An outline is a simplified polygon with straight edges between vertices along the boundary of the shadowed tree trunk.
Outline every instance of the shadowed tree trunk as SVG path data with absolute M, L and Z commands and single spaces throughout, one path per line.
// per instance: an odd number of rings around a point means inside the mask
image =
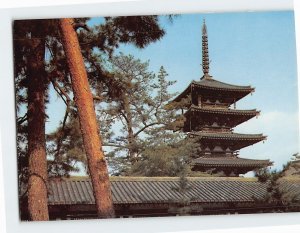
M 32 33 L 29 39 L 30 43 L 30 52 L 27 58 L 28 92 L 28 109 L 27 113 L 28 119 L 28 145 L 29 167 L 28 194 L 28 207 L 31 220 L 35 221 L 44 220 L 49 220 L 47 196 L 47 165 L 46 156 L 45 133 L 45 79 L 46 81 L 44 61 L 45 53 L 45 41 L 39 33 Z M 40 29 L 37 22 L 37 30 Z
M 88 167 L 92 182 L 94 195 L 96 203 L 98 216 L 100 218 L 105 218 L 114 217 L 114 212 L 107 166 L 102 148 L 102 145 L 97 122 L 93 101 L 93 97 L 89 85 L 86 71 L 79 44 L 77 35 L 74 29 L 74 19 L 59 19 L 59 23 L 64 47 L 71 75 L 72 85 L 76 104 L 78 111 L 80 126 L 83 138 L 84 146 L 87 156 Z

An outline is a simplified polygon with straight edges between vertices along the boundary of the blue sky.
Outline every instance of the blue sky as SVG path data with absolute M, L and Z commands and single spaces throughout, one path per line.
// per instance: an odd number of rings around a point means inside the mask
M 143 61 L 150 60 L 150 70 L 157 72 L 160 66 L 164 66 L 169 75 L 168 79 L 178 81 L 169 91 L 176 92 L 183 91 L 192 80 L 199 80 L 202 75 L 201 65 L 201 29 L 204 17 L 208 28 L 209 55 L 211 61 L 210 68 L 210 75 L 220 81 L 238 85 L 250 85 L 256 88 L 254 93 L 237 102 L 237 108 L 244 109 L 256 109 L 261 110 L 261 115 L 257 118 L 252 119 L 235 128 L 235 132 L 246 133 L 263 133 L 269 137 L 264 143 L 259 143 L 241 150 L 240 157 L 263 159 L 269 159 L 275 162 L 275 168 L 281 168 L 282 164 L 288 161 L 292 154 L 299 151 L 299 133 L 298 118 L 296 54 L 294 15 L 292 11 L 277 12 L 198 14 L 187 14 L 177 16 L 171 24 L 164 16 L 160 21 L 166 31 L 166 35 L 159 41 L 149 45 L 144 49 L 138 49 L 131 45 L 122 45 L 115 53 L 122 52 L 126 54 L 131 54 Z M 64 106 L 56 96 L 51 94 L 48 110 L 49 120 L 47 124 L 47 132 L 52 131 L 63 117 Z M 92 25 L 103 22 L 103 18 L 94 18 L 88 23 Z

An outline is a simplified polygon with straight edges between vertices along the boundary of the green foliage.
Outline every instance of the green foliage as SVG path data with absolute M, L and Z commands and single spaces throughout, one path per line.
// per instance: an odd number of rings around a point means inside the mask
M 103 103 L 98 106 L 99 111 L 98 114 L 100 121 L 104 123 L 101 128 L 102 135 L 106 135 L 106 141 L 104 145 L 109 146 L 109 161 L 114 167 L 114 175 L 121 175 L 129 174 L 130 166 L 145 158 L 147 153 L 144 148 L 150 148 L 150 137 L 159 133 L 159 131 L 163 131 L 170 127 L 177 115 L 176 110 L 165 108 L 174 95 L 168 92 L 168 88 L 175 83 L 166 79 L 168 74 L 162 66 L 157 75 L 148 70 L 149 62 L 142 62 L 130 55 L 126 56 L 122 54 L 111 58 L 110 73 L 114 75 L 114 80 L 118 83 L 122 90 L 119 96 L 105 100 L 110 104 Z M 145 156 L 140 153 L 144 152 Z
M 279 172 L 275 170 L 269 171 L 271 170 L 267 168 L 263 168 L 256 172 L 256 174 L 255 174 L 258 179 L 259 183 L 260 182 L 268 184 L 266 188 L 267 192 L 264 198 L 263 202 L 271 204 L 280 205 L 282 204 L 282 197 L 283 195 L 280 189 L 280 187 L 278 181 L 282 176 L 282 172 Z
M 164 29 L 160 27 L 159 22 L 159 16 L 126 16 L 124 17 L 105 17 L 104 21 L 105 22 L 92 28 L 88 31 L 81 30 L 79 34 L 79 37 L 83 50 L 87 51 L 88 49 L 92 49 L 97 48 L 102 51 L 110 55 L 112 55 L 115 48 L 118 48 L 121 43 L 131 43 L 140 48 L 144 48 L 146 46 L 150 43 L 157 41 L 165 35 Z
M 299 161 L 300 159 L 300 153 L 298 152 L 292 155 L 292 161 Z
M 88 31 L 84 30 L 80 30 L 78 34 L 79 39 L 83 55 L 85 59 L 90 83 L 93 87 L 96 94 L 102 98 L 103 94 L 113 98 L 120 97 L 119 93 L 124 90 L 118 81 L 114 76 L 107 67 L 108 60 L 112 58 L 114 54 L 113 53 L 120 45 L 130 43 L 140 48 L 144 48 L 149 44 L 157 41 L 165 35 L 165 30 L 159 25 L 159 16 L 129 16 L 127 17 L 105 17 L 103 23 L 96 25 Z M 174 16 L 169 16 L 171 20 Z
M 191 139 L 185 139 L 185 135 L 179 132 L 173 132 L 181 128 L 184 118 L 178 108 L 182 107 L 184 103 L 172 105 L 170 102 L 175 95 L 168 92 L 168 88 L 175 83 L 167 80 L 167 73 L 162 66 L 157 74 L 148 70 L 149 62 L 142 62 L 129 55 L 120 54 L 111 58 L 111 63 L 106 65 L 115 82 L 122 90 L 118 95 L 113 97 L 110 95 L 104 96 L 96 106 L 98 118 L 99 118 L 101 134 L 103 138 L 103 143 L 111 174 L 116 175 L 155 176 L 181 176 L 183 172 L 186 174 L 194 174 L 190 170 L 189 159 L 195 155 L 198 145 Z M 67 174 L 72 170 L 67 166 L 61 166 L 61 164 L 69 164 L 71 162 L 66 159 L 70 157 L 72 162 L 76 162 L 76 157 L 70 154 L 74 148 L 79 148 L 76 150 L 78 158 L 83 150 L 81 144 L 79 129 L 75 131 L 78 127 L 76 121 L 70 119 L 64 128 L 61 127 L 49 137 L 51 147 L 49 153 L 57 164 L 52 161 L 50 170 L 52 175 L 59 174 L 57 175 Z M 94 87 L 96 92 L 101 90 L 98 90 Z M 61 141 L 57 139 L 65 138 Z M 78 144 L 73 144 L 78 141 Z
M 65 144 L 60 151 L 61 141 L 67 141 L 64 137 L 70 133 L 68 127 L 64 128 L 70 113 L 76 109 L 71 98 L 72 92 L 70 80 L 66 60 L 61 41 L 57 19 L 46 19 L 44 20 L 20 20 L 14 21 L 13 33 L 14 41 L 14 48 L 16 104 L 18 126 L 24 125 L 24 130 L 18 127 L 18 137 L 17 139 L 19 172 L 26 176 L 26 167 L 28 166 L 26 149 L 27 137 L 26 131 L 27 91 L 28 83 L 27 62 L 27 58 L 32 52 L 30 49 L 35 40 L 45 39 L 45 49 L 46 53 L 45 62 L 45 79 L 41 79 L 47 89 L 51 83 L 57 94 L 66 104 L 66 113 L 57 132 L 49 136 L 48 150 L 49 162 L 49 171 L 51 175 L 68 175 L 71 170 L 76 171 L 76 168 L 72 169 L 77 159 L 84 160 L 79 156 L 81 149 L 78 145 L 71 149 L 67 149 Z M 116 95 L 118 91 L 117 84 L 110 73 L 104 69 L 106 61 L 103 57 L 111 56 L 114 50 L 122 43 L 132 43 L 140 48 L 144 47 L 150 43 L 160 39 L 165 33 L 159 24 L 158 16 L 136 16 L 132 17 L 111 17 L 105 18 L 104 22 L 89 29 L 86 25 L 88 18 L 76 18 L 74 27 L 78 28 L 78 33 L 83 55 L 84 55 L 91 85 L 93 89 L 98 91 L 100 97 L 107 91 L 108 95 Z M 67 124 L 72 125 L 72 120 Z M 46 95 L 46 104 L 48 99 Z
M 292 155 L 292 157 L 291 161 L 288 165 L 284 170 L 285 171 L 287 171 L 289 169 L 293 169 L 291 176 L 292 175 L 300 175 L 300 153 L 296 153 Z
M 49 176 L 61 177 L 64 176 L 69 176 L 71 172 L 79 172 L 80 167 L 76 165 L 86 165 L 86 158 L 81 135 L 80 129 L 79 122 L 76 115 L 72 114 L 64 127 L 59 127 L 56 131 L 52 133 L 47 136 L 47 144 L 48 166 L 48 170 Z
M 298 194 L 293 192 L 287 185 L 286 180 L 291 177 L 287 172 L 296 160 L 297 162 L 299 158 L 299 153 L 297 153 L 292 156 L 292 160 L 285 165 L 284 165 L 282 170 L 278 171 L 276 170 L 272 170 L 265 168 L 256 171 L 255 175 L 258 179 L 258 181 L 266 184 L 266 194 L 263 199 L 256 200 L 260 203 L 268 204 L 274 207 L 274 209 L 279 208 L 284 211 L 290 211 L 296 208 L 297 210 L 299 203 Z
M 180 137 L 173 138 L 166 142 L 166 135 L 157 135 L 154 142 L 150 143 L 141 153 L 141 159 L 131 167 L 129 174 L 135 176 L 179 176 L 183 178 L 190 172 L 190 156 L 195 155 L 197 146 L 191 139 L 184 139 Z
M 300 174 L 300 155 L 299 153 L 295 153 L 294 155 L 293 153 L 291 160 L 284 165 L 283 166 L 282 172 L 284 176 L 299 176 Z
M 264 183 L 271 180 L 275 182 L 282 176 L 282 173 L 277 171 L 278 170 L 271 170 L 267 168 L 263 168 L 256 171 L 255 175 L 258 179 L 259 182 L 263 182 Z
M 187 99 L 183 99 L 180 103 L 170 103 L 175 94 L 170 94 L 168 89 L 175 83 L 167 80 L 168 74 L 162 66 L 157 74 L 149 71 L 149 62 L 142 62 L 130 55 L 121 54 L 111 58 L 110 63 L 106 63 L 106 68 L 112 76 L 115 84 L 120 88 L 120 92 L 116 96 L 108 95 L 104 96 L 96 105 L 97 113 L 100 124 L 100 129 L 103 139 L 103 143 L 111 174 L 116 175 L 147 176 L 180 176 L 192 175 L 203 176 L 203 174 L 197 174 L 190 170 L 189 161 L 191 157 L 195 157 L 197 153 L 198 144 L 191 139 L 187 139 L 183 133 L 177 132 L 182 127 L 184 119 L 181 111 L 178 111 L 186 106 Z M 75 120 L 69 120 L 65 127 L 61 127 L 49 137 L 52 146 L 49 150 L 49 154 L 54 158 L 50 165 L 50 173 L 53 175 L 66 175 L 73 170 L 66 165 L 74 163 L 77 159 L 76 156 L 79 156 L 79 161 L 84 163 L 80 156 L 83 151 L 79 128 Z M 94 85 L 95 93 L 103 91 L 102 86 Z M 57 139 L 65 138 L 61 141 Z M 78 145 L 73 143 L 78 141 Z M 74 149 L 76 153 L 72 155 Z

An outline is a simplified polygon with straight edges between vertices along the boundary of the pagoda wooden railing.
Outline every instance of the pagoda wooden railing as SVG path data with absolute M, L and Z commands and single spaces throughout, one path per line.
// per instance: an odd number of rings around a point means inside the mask
M 219 152 L 211 151 L 213 152 L 202 152 L 198 155 L 200 155 L 200 157 L 207 158 L 221 158 L 232 157 L 234 158 L 238 156 L 239 154 L 239 152 L 237 151 L 225 152 L 227 151 Z
M 233 130 L 233 129 L 229 127 L 225 127 L 219 126 L 218 127 L 214 126 L 206 126 L 208 127 L 203 127 L 199 128 L 199 131 L 201 131 L 213 133 L 216 132 L 214 133 L 225 132 L 232 132 Z
M 211 109 L 211 108 L 215 109 L 218 108 L 225 109 L 229 109 L 229 105 L 225 103 L 200 103 L 202 104 L 197 106 L 204 108 L 207 108 Z

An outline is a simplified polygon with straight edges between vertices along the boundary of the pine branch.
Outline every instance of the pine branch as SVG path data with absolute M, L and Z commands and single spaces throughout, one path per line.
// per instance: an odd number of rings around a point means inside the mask
M 127 149 L 128 147 L 122 145 L 110 143 L 103 143 L 102 147 L 103 146 L 107 146 L 121 148 Z
M 19 117 L 17 120 L 17 124 L 20 125 L 21 125 L 28 120 L 27 112 L 23 117 Z
M 54 156 L 54 161 L 56 161 L 59 156 L 63 141 L 66 136 L 65 128 L 66 126 L 67 119 L 69 115 L 69 111 L 70 111 L 69 105 L 67 105 L 67 106 L 64 117 L 62 124 L 62 128 L 61 129 L 62 133 L 61 136 L 58 136 L 57 141 L 57 145 L 56 152 Z
M 147 125 L 146 125 L 135 133 L 134 132 L 134 137 L 136 137 L 142 132 L 149 127 L 156 125 L 163 124 L 160 122 L 154 122 L 152 123 L 151 123 Z
M 56 161 L 59 156 L 62 144 L 63 141 L 66 136 L 65 128 L 68 117 L 69 116 L 71 99 L 70 98 L 66 91 L 52 78 L 50 78 L 52 84 L 55 90 L 59 95 L 66 105 L 66 109 L 63 121 L 61 130 L 62 132 L 61 136 L 58 136 L 57 141 L 57 145 L 56 152 L 54 156 L 54 161 Z
M 120 111 L 120 113 L 128 124 L 129 121 L 127 117 L 124 112 Z
M 89 32 L 90 32 L 90 30 L 86 24 L 84 23 L 77 23 L 73 24 L 73 27 L 75 31 L 79 29 L 80 28 L 81 28 Z
M 65 90 L 65 89 L 60 86 L 51 76 L 50 79 L 50 80 L 55 90 L 64 102 L 66 104 L 67 108 L 70 106 L 71 100 L 69 96 Z
M 102 97 L 93 95 L 93 100 L 98 101 L 103 101 L 103 98 Z

